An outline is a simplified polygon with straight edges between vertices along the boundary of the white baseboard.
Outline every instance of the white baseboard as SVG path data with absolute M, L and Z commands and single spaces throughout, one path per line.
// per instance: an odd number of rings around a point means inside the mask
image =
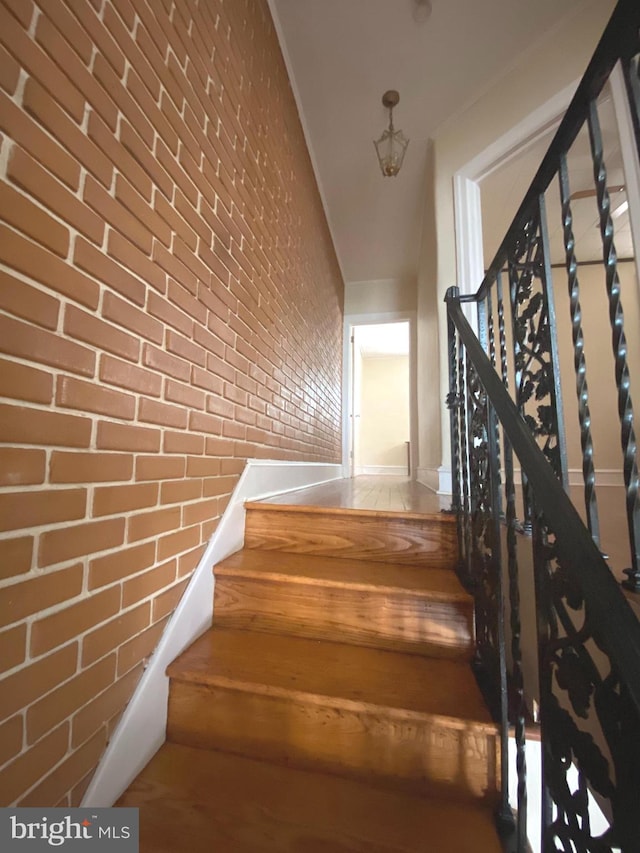
M 419 467 L 416 473 L 416 481 L 437 494 L 439 491 L 439 476 L 438 469 Z
M 341 478 L 342 466 L 338 464 L 308 463 L 249 459 L 213 536 L 156 648 L 144 673 L 108 745 L 82 801 L 83 807 L 110 807 L 165 742 L 169 680 L 165 673 L 167 666 L 212 624 L 214 582 L 212 567 L 218 562 L 241 548 L 244 540 L 245 502 Z
M 354 470 L 355 475 L 376 475 L 409 476 L 407 466 L 381 466 L 366 465 L 362 466 L 356 466 Z

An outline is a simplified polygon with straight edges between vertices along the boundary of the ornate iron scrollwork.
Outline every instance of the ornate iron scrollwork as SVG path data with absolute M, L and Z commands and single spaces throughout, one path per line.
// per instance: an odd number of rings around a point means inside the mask
M 549 815 L 543 850 L 604 852 L 619 846 L 624 851 L 637 849 L 640 842 L 640 810 L 629 801 L 640 788 L 640 745 L 637 735 L 640 717 L 628 699 L 603 641 L 592 628 L 579 585 L 574 578 L 578 567 L 570 567 L 561 561 L 553 536 L 539 516 L 537 534 L 541 558 L 536 568 L 539 597 L 548 605 L 542 609 L 548 620 L 541 645 L 541 708 L 543 724 L 545 781 L 556 814 Z M 609 830 L 597 837 L 590 821 L 588 789 L 610 805 Z

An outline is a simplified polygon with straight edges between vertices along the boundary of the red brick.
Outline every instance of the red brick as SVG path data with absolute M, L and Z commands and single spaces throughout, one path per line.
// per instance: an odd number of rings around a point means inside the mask
M 54 450 L 51 455 L 50 468 L 50 479 L 52 483 L 89 483 L 125 480 L 131 479 L 133 468 L 133 456 L 129 454 L 88 452 L 59 451 Z
M 82 590 L 83 570 L 81 565 L 76 565 L 66 569 L 56 571 L 4 587 L 2 596 L 0 600 L 0 626 L 6 626 L 19 621 L 28 616 L 60 603 L 78 595 Z
M 12 139 L 66 185 L 75 191 L 79 185 L 80 171 L 79 164 L 54 140 L 41 130 L 32 118 L 4 95 L 0 92 L 0 130 L 4 130 Z
M 106 746 L 107 734 L 105 730 L 101 730 L 79 748 L 69 754 L 63 761 L 23 798 L 19 802 L 19 807 L 45 807 L 52 803 L 65 802 L 66 809 L 66 792 L 71 788 L 90 771 L 94 769 Z M 79 806 L 80 800 L 71 800 L 70 806 L 75 807 Z M 60 798 L 64 791 L 64 798 Z M 74 746 L 78 745 L 73 741 Z
M 11 486 L 40 484 L 44 482 L 46 473 L 46 454 L 45 450 L 26 449 L 10 447 L 0 447 L 0 486 Z
M 73 643 L 66 647 L 19 670 L 12 675 L 8 676 L 1 682 L 0 699 L 0 720 L 30 705 L 33 701 L 73 675 L 77 668 L 78 649 L 77 644 Z
M 94 383 L 65 376 L 61 376 L 58 380 L 56 391 L 56 403 L 60 407 L 98 413 L 129 420 L 133 419 L 135 412 L 135 397 L 115 390 L 101 387 Z
M 7 172 L 8 178 L 18 185 L 59 217 L 96 243 L 101 243 L 104 233 L 104 223 L 94 214 L 87 210 L 77 197 L 64 188 L 61 183 L 51 176 L 28 154 L 16 145 L 11 152 Z
M 189 362 L 200 366 L 204 366 L 206 362 L 206 353 L 201 347 L 184 337 L 169 329 L 167 335 L 167 347 L 168 351 L 183 358 Z M 187 373 L 186 379 L 189 374 Z
M 85 489 L 61 489 L 55 491 L 55 501 L 51 490 L 36 491 L 30 490 L 9 492 L 0 494 L 0 530 L 6 531 L 80 519 L 85 515 L 87 494 Z
M 0 673 L 4 673 L 23 663 L 26 658 L 26 648 L 27 628 L 26 624 L 21 624 L 13 628 L 0 632 Z M 0 758 L 0 765 L 4 762 Z
M 119 611 L 121 603 L 121 593 L 119 587 L 112 587 L 102 592 L 93 594 L 55 613 L 33 622 L 31 632 L 31 656 L 37 657 L 71 640 L 79 637 L 90 629 L 112 617 Z
M 60 304 L 58 300 L 42 291 L 4 272 L 0 272 L 0 307 L 9 313 L 49 329 L 56 329 L 58 324 L 58 317 Z
M 133 273 L 162 294 L 166 289 L 166 276 L 153 261 L 142 253 L 130 242 L 116 232 L 111 230 L 108 241 L 108 252 L 110 256 L 125 266 Z
M 125 67 L 123 54 L 120 48 L 94 12 L 84 0 L 67 0 L 68 4 L 78 19 L 81 26 L 87 33 L 100 52 L 107 60 L 119 78 L 123 76 Z
M 144 198 L 150 199 L 152 190 L 150 180 L 129 152 L 121 146 L 117 138 L 112 131 L 94 111 L 90 113 L 88 125 L 88 136 L 104 154 L 107 158 L 128 180 Z
M 119 360 L 107 355 L 102 355 L 100 366 L 100 378 L 103 382 L 125 388 L 137 393 L 159 397 L 161 392 L 162 380 L 160 376 L 150 371 Z
M 145 300 L 145 286 L 141 281 L 133 276 L 99 249 L 93 246 L 81 237 L 75 240 L 74 263 L 80 268 L 139 305 L 143 305 Z M 104 297 L 116 298 L 109 291 Z
M 120 130 L 120 140 L 122 145 L 131 155 L 150 178 L 153 185 L 157 187 L 166 197 L 170 198 L 173 190 L 172 182 L 153 154 L 153 131 L 145 118 L 145 125 L 141 134 L 141 125 L 139 120 L 134 121 L 135 129 L 126 121 L 121 121 Z M 126 99 L 135 105 L 133 97 L 125 90 Z M 148 134 L 147 126 L 151 130 L 150 139 L 145 139 L 143 135 Z M 137 103 L 134 108 L 142 115 Z
M 191 336 L 194 326 L 193 319 L 173 306 L 165 299 L 150 291 L 147 307 L 148 312 L 153 316 L 170 326 L 181 331 L 188 336 Z
M 184 579 L 156 597 L 153 602 L 152 617 L 152 621 L 156 622 L 168 615 L 174 610 L 183 594 L 189 579 Z
M 155 561 L 155 543 L 150 542 L 122 549 L 116 554 L 112 554 L 92 560 L 89 565 L 89 580 L 88 585 L 90 590 L 111 584 L 138 573 L 150 567 Z
M 15 189 L 7 183 L 1 183 L 0 188 L 0 218 L 8 224 L 14 227 L 31 239 L 62 257 L 66 257 L 69 245 L 69 230 L 30 200 L 27 196 Z
M 27 710 L 27 740 L 31 744 L 92 699 L 113 681 L 115 674 L 115 655 L 111 655 L 88 669 L 84 670 L 69 681 L 62 685 L 34 704 Z
M 41 535 L 38 562 L 38 566 L 46 566 L 106 550 L 119 547 L 124 541 L 125 520 L 120 518 L 101 521 L 91 522 L 47 531 Z
M 174 206 L 160 194 L 156 193 L 154 199 L 154 209 L 158 214 L 168 225 L 173 233 L 178 233 L 191 251 L 195 251 L 197 244 L 197 236 L 183 219 L 177 213 Z
M 0 772 L 0 802 L 11 804 L 17 800 L 30 788 L 64 757 L 68 750 L 69 736 L 69 724 L 65 722 L 40 741 L 32 748 L 22 754 L 4 767 Z
M 115 354 L 132 361 L 138 361 L 140 347 L 139 340 L 135 337 L 119 330 L 92 315 L 77 308 L 70 304 L 65 311 L 64 332 L 69 336 L 87 343 L 95 347 Z
M 115 715 L 121 712 L 130 699 L 142 672 L 141 667 L 115 682 L 73 717 L 72 724 L 72 744 L 75 746 L 88 740 Z M 65 790 L 71 787 L 66 780 L 65 785 Z M 100 756 L 99 750 L 94 761 Z M 75 776 L 76 782 L 79 776 L 76 772 Z M 103 731 L 102 738 L 107 733 Z
M 122 175 L 118 175 L 116 179 L 115 192 L 117 202 L 124 206 L 146 231 L 161 241 L 168 247 L 171 242 L 171 232 L 169 227 L 148 203 Z M 126 230 L 124 235 L 128 236 Z
M 209 499 L 185 506 L 183 512 L 183 522 L 185 526 L 188 526 L 200 523 L 200 522 L 215 519 L 219 516 L 218 503 L 217 499 Z
M 23 729 L 23 717 L 20 715 L 11 718 L 0 726 L 0 767 L 22 751 L 24 730 Z
M 47 286 L 53 290 L 93 309 L 97 307 L 99 296 L 99 288 L 97 284 L 53 254 L 7 228 L 0 225 L 0 244 L 2 248 L 3 264 Z
M 26 359 L 34 359 L 48 365 L 87 375 L 93 375 L 95 367 L 95 354 L 84 347 L 62 338 L 56 334 L 2 315 L 0 319 L 0 349 L 8 354 Z
M 98 425 L 96 446 L 100 449 L 115 450 L 126 450 L 140 452 L 156 452 L 160 450 L 161 440 L 160 430 L 148 428 L 137 425 L 128 425 L 102 421 Z M 141 402 L 152 402 L 142 398 Z
M 30 75 L 38 80 L 57 101 L 76 121 L 81 122 L 84 111 L 84 98 L 57 66 L 18 24 L 10 15 L 2 14 L 0 25 L 0 41 Z
M 185 432 L 174 432 L 169 430 L 165 430 L 163 436 L 163 450 L 165 453 L 192 454 L 201 454 L 204 452 L 205 438 L 201 435 L 195 435 Z
M 175 560 L 170 560 L 136 576 L 123 583 L 123 608 L 139 602 L 171 584 L 176 578 L 177 565 Z
M 189 428 L 194 431 L 218 435 L 223 432 L 223 421 L 218 417 L 200 412 L 191 411 L 189 421 Z
M 0 358 L 0 396 L 39 403 L 50 403 L 53 396 L 53 378 L 50 374 L 25 365 Z
M 152 258 L 154 263 L 167 272 L 169 275 L 194 294 L 197 292 L 197 279 L 193 273 L 159 242 L 154 242 Z
M 83 197 L 84 202 L 103 220 L 107 222 L 117 231 L 126 237 L 146 255 L 151 254 L 152 235 L 148 228 L 144 226 L 126 209 L 121 202 L 115 199 L 97 182 L 88 175 L 85 185 Z
M 186 361 L 171 355 L 149 344 L 144 344 L 143 349 L 142 363 L 147 367 L 182 380 L 188 380 L 190 375 L 190 364 Z
M 187 550 L 192 549 L 201 543 L 200 530 L 198 526 L 193 526 L 182 529 L 168 535 L 161 537 L 158 541 L 158 560 L 168 559 Z
M 98 112 L 112 130 L 116 130 L 118 111 L 112 100 L 99 85 L 97 78 L 97 69 L 101 63 L 106 63 L 101 54 L 97 54 L 94 61 L 93 72 L 89 71 L 45 16 L 40 16 L 36 30 L 36 40 L 86 99 L 91 106 Z
M 119 616 L 94 631 L 86 637 L 83 643 L 83 665 L 85 666 L 105 655 L 149 626 L 151 609 L 150 603 L 147 602 Z
M 26 110 L 38 120 L 40 124 L 49 130 L 53 137 L 64 145 L 65 150 L 69 152 L 93 175 L 105 186 L 110 186 L 113 172 L 113 166 L 105 155 L 65 113 L 37 81 L 30 79 L 26 84 L 23 102 Z
M 171 426 L 177 428 L 186 428 L 188 419 L 187 410 L 177 406 L 142 398 L 140 402 L 139 411 L 139 419 L 145 422 L 157 424 L 164 427 Z
M 141 662 L 145 662 L 155 649 L 159 642 L 163 631 L 167 624 L 167 620 L 162 620 L 144 631 L 121 646 L 118 651 L 118 675 L 125 673 Z
M 136 459 L 136 467 L 135 476 L 138 481 L 177 479 L 183 478 L 185 474 L 185 460 L 174 457 L 138 456 Z
M 118 109 L 122 115 L 126 116 L 149 149 L 153 146 L 154 133 L 152 127 L 133 98 L 125 88 L 116 74 L 99 53 L 94 60 L 93 74 L 97 82 L 116 104 Z
M 160 501 L 163 505 L 171 503 L 181 503 L 200 498 L 202 494 L 203 485 L 202 480 L 191 478 L 186 480 L 174 481 L 166 481 L 161 483 L 160 494 Z
M 210 392 L 221 395 L 224 385 L 223 380 L 205 370 L 192 365 L 191 381 L 192 385 L 196 386 Z
M 23 536 L 23 537 L 7 539 L 0 539 L 0 580 L 14 577 L 29 572 L 31 568 L 33 545 L 34 540 L 32 536 Z
M 156 343 L 161 343 L 163 339 L 163 329 L 162 324 L 111 292 L 107 292 L 104 296 L 102 313 L 105 318 L 135 333 L 140 336 Z
M 163 508 L 135 515 L 129 518 L 128 523 L 128 530 L 127 541 L 132 542 L 153 537 L 170 530 L 174 530 L 180 526 L 180 508 Z
M 89 65 L 93 49 L 93 43 L 85 31 L 71 14 L 61 0 L 48 0 L 45 11 L 48 18 L 53 22 L 57 29 L 83 61 L 84 65 Z
M 94 498 L 93 514 L 97 517 L 125 512 L 132 510 L 152 507 L 157 504 L 158 496 L 158 486 L 154 483 L 142 483 L 133 485 L 104 487 L 95 489 Z
M 4 47 L 0 47 L 0 86 L 10 95 L 14 94 L 20 74 L 20 66 L 6 50 Z

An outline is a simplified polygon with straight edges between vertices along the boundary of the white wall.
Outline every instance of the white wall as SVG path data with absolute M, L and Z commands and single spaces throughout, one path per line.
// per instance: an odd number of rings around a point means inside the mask
M 448 412 L 442 404 L 448 390 L 446 316 L 443 300 L 448 287 L 457 283 L 453 177 L 498 139 L 568 85 L 581 78 L 615 5 L 615 0 L 585 0 L 577 14 L 569 16 L 540 42 L 523 50 L 517 63 L 475 102 L 441 126 L 435 135 L 429 155 L 421 259 L 418 280 L 419 373 L 417 386 L 422 390 L 419 405 L 421 467 L 432 469 L 435 463 L 434 452 L 441 447 L 440 461 L 448 467 L 450 452 Z M 436 342 L 430 313 L 435 309 L 438 317 Z M 434 382 L 434 365 L 438 365 L 438 382 Z M 434 422 L 434 409 L 439 413 L 439 423 Z
M 390 356 L 361 358 L 361 383 L 359 439 L 356 458 L 357 473 L 386 473 L 400 475 L 407 473 L 407 455 L 406 442 L 410 440 L 409 403 L 409 356 Z

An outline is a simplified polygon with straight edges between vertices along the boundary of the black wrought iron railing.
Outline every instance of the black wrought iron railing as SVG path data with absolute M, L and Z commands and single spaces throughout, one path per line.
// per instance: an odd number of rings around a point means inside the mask
M 456 287 L 447 292 L 453 499 L 458 525 L 460 576 L 476 599 L 477 671 L 502 728 L 502 825 L 512 831 L 517 851 L 527 851 L 527 805 L 534 785 L 540 785 L 541 851 L 640 851 L 640 519 L 639 483 L 630 364 L 632 357 L 627 340 L 608 175 L 599 113 L 610 75 L 618 67 L 631 120 L 634 158 L 640 164 L 640 1 L 620 0 L 586 73 L 519 210 L 476 294 L 462 296 Z M 594 401 L 588 385 L 587 358 L 604 359 L 603 331 L 592 341 L 586 336 L 580 288 L 586 261 L 593 265 L 592 246 L 584 246 L 585 258 L 574 236 L 572 202 L 589 196 L 596 200 L 600 251 L 600 287 L 605 290 L 609 316 L 600 317 L 611 343 L 613 409 L 606 418 L 619 420 L 621 515 L 625 515 L 629 560 L 622 585 L 603 555 L 597 499 L 598 467 L 592 432 Z M 577 439 L 571 447 L 581 455 L 581 500 L 572 502 L 562 398 L 568 380 L 558 351 L 563 323 L 577 397 Z M 586 136 L 593 175 L 592 189 L 571 188 L 572 162 L 575 141 Z M 542 767 L 541 782 L 535 782 L 527 765 L 527 734 L 538 720 Z M 558 195 L 553 212 L 561 238 L 561 266 L 553 255 L 547 222 L 553 191 Z M 509 804 L 509 777 L 515 777 L 516 803 Z M 637 273 L 628 292 L 638 302 Z M 508 738 L 515 740 L 515 760 L 509 761 Z M 638 189 L 626 185 L 627 203 Z

